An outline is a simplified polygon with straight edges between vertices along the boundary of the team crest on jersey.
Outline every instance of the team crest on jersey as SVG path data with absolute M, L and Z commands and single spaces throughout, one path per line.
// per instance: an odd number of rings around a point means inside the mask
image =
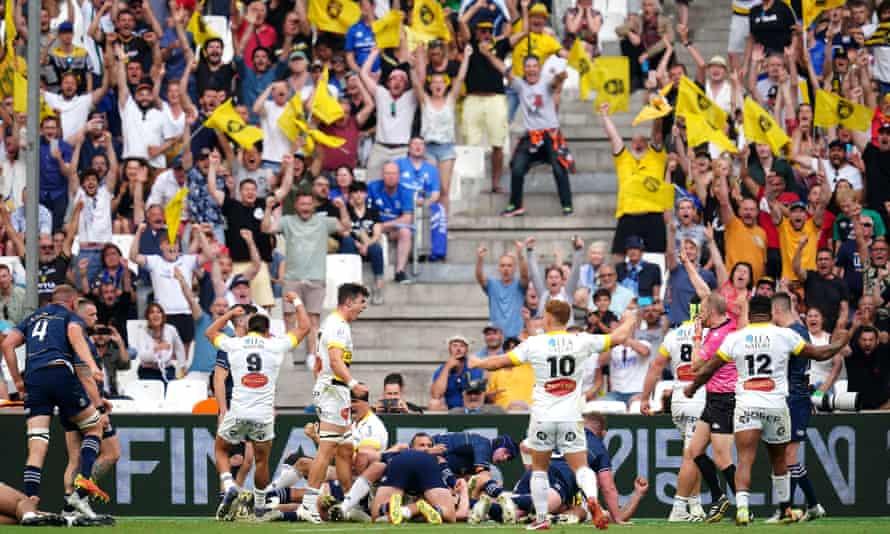
M 570 394 L 576 389 L 577 385 L 576 381 L 568 378 L 562 378 L 549 381 L 544 384 L 544 389 L 548 394 L 556 396 L 564 396 Z
M 269 380 L 267 376 L 263 374 L 259 373 L 250 373 L 242 377 L 241 384 L 246 387 L 252 389 L 259 388 L 263 387 L 267 385 Z
M 350 408 L 342 408 L 340 411 L 340 417 L 344 420 L 349 420 L 350 410 Z
M 775 387 L 775 383 L 772 379 L 768 378 L 754 378 L 756 379 L 751 379 L 744 382 L 743 386 L 745 390 L 754 391 L 759 391 L 766 392 L 773 391 Z

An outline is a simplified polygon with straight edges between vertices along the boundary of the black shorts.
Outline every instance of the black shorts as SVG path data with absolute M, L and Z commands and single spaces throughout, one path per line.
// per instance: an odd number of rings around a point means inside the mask
M 411 450 L 407 450 L 394 455 L 387 465 L 384 475 L 380 482 L 380 486 L 396 487 L 411 495 L 423 495 L 427 490 L 439 488 L 448 488 L 443 481 L 436 457 L 425 452 Z
M 195 332 L 195 322 L 193 316 L 190 314 L 172 314 L 166 316 L 166 321 L 176 328 L 184 345 L 187 345 L 194 340 Z
M 642 238 L 646 252 L 666 252 L 666 227 L 662 213 L 633 214 L 625 214 L 619 218 L 617 224 L 611 252 L 615 254 L 625 254 L 625 243 L 628 237 L 635 236 Z
M 92 405 L 79 379 L 67 365 L 56 365 L 38 369 L 26 374 L 25 379 L 26 393 L 24 403 L 26 417 L 43 416 L 52 416 L 56 407 L 61 421 L 76 417 Z
M 809 423 L 813 408 L 809 397 L 794 395 L 789 395 L 787 398 L 791 423 L 791 442 L 802 442 L 806 440 L 806 431 Z
M 735 393 L 717 393 L 707 392 L 705 406 L 700 418 L 704 423 L 708 424 L 711 432 L 717 434 L 733 434 L 733 418 L 735 406 Z

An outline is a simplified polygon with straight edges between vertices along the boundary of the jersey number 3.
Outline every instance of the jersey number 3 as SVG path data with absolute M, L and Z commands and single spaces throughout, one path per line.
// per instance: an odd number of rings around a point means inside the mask
M 43 342 L 47 334 L 48 326 L 49 322 L 47 319 L 43 319 L 37 322 L 31 332 L 31 337 L 36 338 Z
M 550 368 L 550 375 L 553 379 L 558 376 L 570 376 L 574 373 L 575 367 L 575 359 L 570 356 L 563 356 L 559 358 L 552 356 L 547 358 Z
M 248 372 L 257 372 L 261 371 L 262 367 L 262 360 L 261 356 L 257 353 L 251 353 L 246 357 L 247 367 Z

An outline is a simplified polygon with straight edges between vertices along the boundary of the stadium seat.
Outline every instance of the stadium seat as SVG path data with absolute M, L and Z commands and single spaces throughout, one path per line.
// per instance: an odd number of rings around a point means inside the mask
M 128 385 L 126 390 L 126 394 L 131 397 L 136 404 L 139 411 L 144 412 L 156 411 L 159 407 L 164 399 L 164 383 L 159 380 L 141 380 L 137 379 Z
M 16 256 L 0 256 L 0 264 L 7 265 L 12 273 L 14 282 L 17 285 L 24 286 L 26 283 L 26 273 L 20 258 Z
M 653 397 L 650 401 L 650 409 L 653 411 L 661 411 L 663 408 L 663 400 L 665 390 L 669 391 L 673 389 L 674 381 L 670 380 L 664 380 L 658 382 L 653 392 Z
M 113 413 L 136 413 L 140 412 L 139 406 L 137 401 L 130 399 L 110 399 L 113 409 Z
M 835 395 L 848 392 L 848 381 L 844 379 L 845 380 L 836 380 L 833 387 Z
M 627 406 L 624 402 L 618 401 L 594 400 L 586 403 L 583 409 L 583 413 L 590 413 L 594 412 L 612 414 L 622 414 L 627 413 Z
M 628 414 L 640 415 L 641 413 L 640 407 L 642 402 L 639 400 L 633 400 L 629 405 L 627 409 Z
M 187 413 L 191 413 L 195 404 L 207 399 L 207 385 L 204 381 L 188 379 L 173 380 L 168 384 L 166 395 L 160 409 L 165 412 Z
M 337 290 L 340 285 L 349 282 L 358 283 L 362 283 L 362 261 L 361 256 L 354 254 L 328 254 L 326 268 L 326 291 L 324 303 L 324 309 L 329 310 L 336 308 L 337 300 Z

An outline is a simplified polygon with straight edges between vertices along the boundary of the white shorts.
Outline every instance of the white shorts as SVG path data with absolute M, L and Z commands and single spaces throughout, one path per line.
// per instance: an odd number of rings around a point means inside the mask
M 704 408 L 704 404 L 695 402 L 681 403 L 672 402 L 671 407 L 671 414 L 673 422 L 683 438 L 683 445 L 684 449 L 688 447 L 694 432 L 697 420 L 699 419 Z
M 255 442 L 265 442 L 273 440 L 275 436 L 274 429 L 274 417 L 267 420 L 262 421 L 254 419 L 246 419 L 240 418 L 230 410 L 225 414 L 217 432 L 218 437 L 231 444 L 238 444 L 248 439 Z
M 780 444 L 789 443 L 791 436 L 791 424 L 790 415 L 787 405 L 765 408 L 744 407 L 737 404 L 734 411 L 734 433 L 751 430 L 761 430 L 761 441 L 770 444 Z
M 349 389 L 345 386 L 335 385 L 320 382 L 315 385 L 313 391 L 313 395 L 317 414 L 319 421 L 349 429 L 351 422 L 351 401 Z
M 531 421 L 528 430 L 527 444 L 530 449 L 540 452 L 551 451 L 557 449 L 564 454 L 569 453 L 582 452 L 587 450 L 586 438 L 582 422 L 553 422 L 549 421 L 539 422 Z
M 747 39 L 750 32 L 750 25 L 748 16 L 739 15 L 734 13 L 731 18 L 728 42 L 728 52 L 732 54 L 743 54 L 745 51 Z

